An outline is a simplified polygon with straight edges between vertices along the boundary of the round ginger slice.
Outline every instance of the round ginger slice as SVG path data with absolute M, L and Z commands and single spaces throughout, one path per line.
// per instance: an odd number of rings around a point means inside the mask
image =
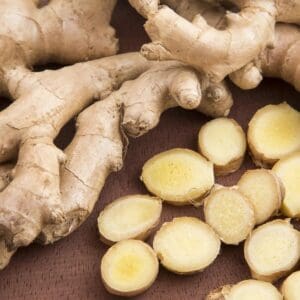
M 203 197 L 210 191 L 214 184 L 214 179 L 213 164 L 207 160 L 198 153 L 188 149 L 175 148 L 156 155 L 147 161 L 143 167 L 141 178 L 149 191 L 169 203 L 175 205 L 181 205 L 192 204 L 197 205 L 201 204 Z
M 248 198 L 236 189 L 227 187 L 218 187 L 212 191 L 210 195 L 204 200 L 204 213 L 206 222 L 213 228 L 220 238 L 225 244 L 231 244 L 236 245 L 245 240 L 254 227 L 255 223 L 255 213 L 252 205 Z
M 252 274 L 253 278 L 272 282 L 291 272 L 298 262 L 300 257 L 300 234 L 289 222 L 289 220 L 276 220 L 262 225 L 253 231 L 246 241 L 244 248 L 244 255 Z
M 254 300 L 283 300 L 283 298 L 275 286 L 268 282 L 260 281 L 251 279 L 249 280 L 242 281 L 235 285 L 231 286 L 225 286 L 215 291 L 212 291 L 206 298 L 206 300 Z
M 300 271 L 299 271 L 292 273 L 283 283 L 281 287 L 281 291 L 283 296 L 285 300 L 299 300 L 300 294 Z
M 290 155 L 278 161 L 274 166 L 272 170 L 279 177 L 282 182 L 285 189 L 285 194 L 282 205 L 281 210 L 284 216 L 295 218 L 296 217 L 300 217 L 300 151 Z
M 225 175 L 234 172 L 239 169 L 243 161 L 246 150 L 246 137 L 244 132 L 240 125 L 235 120 L 228 118 L 218 118 L 208 122 L 200 129 L 198 137 L 198 144 L 199 150 L 209 161 L 213 162 L 216 175 Z
M 116 242 L 127 239 L 139 239 L 144 240 L 150 235 L 159 223 L 162 210 L 162 201 L 156 198 L 146 195 L 130 195 L 128 196 L 122 197 L 114 201 L 105 207 L 98 217 L 98 227 L 101 239 L 105 243 L 110 245 Z
M 189 274 L 201 271 L 213 263 L 213 262 L 219 254 L 221 242 L 213 230 L 206 224 L 199 219 L 192 217 L 178 217 L 169 222 L 164 223 L 160 229 L 156 234 L 153 241 L 153 247 L 162 265 L 169 270 L 178 274 Z
M 252 118 L 249 124 L 248 135 L 247 137 L 250 150 L 254 161 L 258 166 L 269 167 L 273 165 L 278 160 L 296 151 L 300 150 L 300 113 L 285 102 L 278 105 L 268 105 L 258 110 Z
M 257 169 L 255 170 L 249 170 L 244 173 L 238 182 L 237 186 L 242 193 L 247 196 L 254 208 L 256 224 L 260 224 L 268 220 L 272 216 L 276 214 L 279 210 L 281 206 L 284 195 L 284 189 L 282 184 L 279 178 L 271 171 L 264 169 Z
M 155 253 L 151 247 L 145 243 L 139 240 L 124 240 L 113 245 L 104 255 L 102 259 L 100 269 L 101 275 L 104 285 L 109 292 L 116 295 L 131 297 L 140 294 L 149 288 L 154 282 L 158 274 L 159 268 L 158 260 Z

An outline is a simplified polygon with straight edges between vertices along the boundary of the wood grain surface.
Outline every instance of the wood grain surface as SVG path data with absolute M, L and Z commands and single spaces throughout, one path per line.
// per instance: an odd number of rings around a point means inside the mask
M 131 140 L 124 167 L 121 172 L 111 175 L 107 181 L 92 215 L 78 230 L 68 237 L 50 246 L 32 245 L 18 251 L 7 268 L 0 273 L 0 300 L 6 300 L 83 299 L 87 300 L 92 299 L 110 300 L 120 298 L 107 294 L 100 280 L 99 269 L 100 260 L 107 248 L 99 239 L 97 231 L 96 220 L 99 213 L 105 205 L 118 197 L 133 193 L 146 193 L 145 189 L 139 178 L 142 166 L 145 161 L 156 153 L 175 147 L 186 147 L 196 150 L 197 133 L 202 124 L 209 119 L 196 112 L 190 112 L 179 109 L 172 109 L 164 114 L 158 127 L 142 137 L 135 140 Z M 215 263 L 202 273 L 190 276 L 181 276 L 175 275 L 161 268 L 156 282 L 148 291 L 135 299 L 175 300 L 180 299 L 203 299 L 209 290 L 213 289 L 223 284 L 234 283 L 243 279 L 249 278 L 250 274 L 243 258 L 242 246 L 236 247 L 223 245 L 221 255 L 216 259 Z M 279 80 L 273 79 L 266 79 L 255 91 L 242 91 L 231 85 L 231 89 L 235 100 L 235 104 L 230 116 L 236 119 L 246 131 L 248 121 L 257 109 L 269 103 L 279 103 L 285 100 L 300 110 L 300 95 L 289 85 Z M 113 24 L 118 32 L 122 52 L 138 50 L 141 44 L 148 40 L 142 28 L 143 21 L 129 6 L 126 1 L 120 0 L 113 18 Z M 171 220 L 175 216 L 197 216 L 203 218 L 202 209 L 190 207 L 173 207 L 165 205 L 163 211 L 163 221 Z M 254 168 L 248 156 L 242 169 L 233 175 L 221 178 L 217 178 L 217 182 L 226 185 L 233 185 L 247 168 Z M 57 140 L 57 144 L 61 147 L 65 147 L 74 134 L 73 121 L 64 128 Z

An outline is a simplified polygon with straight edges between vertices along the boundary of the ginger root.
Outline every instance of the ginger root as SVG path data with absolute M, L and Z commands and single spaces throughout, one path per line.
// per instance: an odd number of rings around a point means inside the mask
M 191 150 L 176 148 L 156 155 L 150 159 L 144 164 L 141 176 L 141 179 L 144 183 L 149 191 L 170 204 L 179 205 L 192 204 L 197 205 L 201 202 L 203 197 L 210 191 L 214 184 L 213 164 L 199 154 Z
M 199 219 L 192 217 L 178 217 L 169 222 L 164 223 L 157 233 L 155 234 L 153 242 L 153 247 L 162 265 L 169 270 L 178 274 L 189 274 L 201 271 L 208 267 L 217 257 L 220 251 L 220 240 L 212 229 L 206 224 Z
M 252 203 L 254 210 L 255 214 L 256 224 L 261 224 L 268 220 L 271 216 L 276 215 L 281 207 L 282 201 L 284 197 L 285 192 L 282 181 L 277 177 L 275 173 L 269 170 L 263 169 L 257 169 L 255 170 L 249 170 L 244 173 L 240 179 L 237 184 L 239 191 L 246 195 L 248 199 Z
M 131 195 L 122 197 L 114 201 L 105 207 L 98 217 L 98 227 L 101 239 L 101 240 L 107 244 L 111 244 L 126 239 L 139 239 L 144 240 L 152 233 L 159 223 L 162 210 L 162 202 L 157 198 L 151 197 L 147 195 Z
M 198 135 L 198 147 L 201 154 L 214 164 L 215 175 L 226 175 L 239 169 L 243 161 L 246 150 L 246 138 L 242 128 L 240 126 L 235 120 L 227 118 L 218 118 L 208 122 L 203 126 L 201 128 Z
M 106 289 L 113 294 L 122 296 L 131 297 L 140 294 L 149 288 L 154 282 L 158 274 L 159 268 L 158 260 L 155 253 L 151 247 L 142 241 L 136 240 L 125 240 L 115 244 L 106 252 L 102 258 L 100 269 L 102 280 Z
M 253 278 L 266 281 L 273 282 L 282 277 L 290 273 L 300 260 L 300 232 L 293 228 L 289 220 L 281 220 L 277 219 L 260 226 L 253 231 L 246 241 L 244 247 L 244 255 L 251 272 Z
M 254 280 L 245 280 L 238 283 L 232 286 L 228 285 L 222 287 L 209 293 L 205 299 L 206 300 L 254 300 L 252 299 L 259 300 L 283 300 L 283 298 L 279 291 L 271 283 L 262 281 Z
M 254 161 L 256 165 L 266 167 L 272 166 L 278 160 L 296 151 L 300 150 L 300 113 L 285 102 L 278 105 L 268 105 L 258 110 L 254 115 L 249 123 L 249 126 L 247 136 L 249 147 Z
M 300 189 L 299 183 L 300 177 L 299 179 L 300 173 L 300 151 L 290 155 L 278 161 L 273 167 L 273 171 L 281 180 L 284 186 L 285 190 L 285 196 L 282 204 L 281 211 L 285 216 L 294 218 L 300 217 L 300 201 L 299 197 Z
M 219 186 L 216 186 L 208 197 L 204 201 L 204 211 L 205 221 L 213 228 L 224 243 L 236 245 L 246 239 L 254 227 L 255 223 L 255 215 L 253 206 L 248 198 L 240 192 L 239 192 L 237 188 L 231 188 Z
M 297 300 L 299 299 L 300 289 L 300 271 L 298 271 L 293 273 L 289 276 L 289 277 L 285 279 L 281 287 L 281 292 L 285 300 Z

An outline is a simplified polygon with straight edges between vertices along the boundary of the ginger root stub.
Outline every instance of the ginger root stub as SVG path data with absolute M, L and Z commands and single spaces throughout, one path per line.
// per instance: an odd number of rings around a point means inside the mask
M 292 273 L 290 276 L 285 279 L 281 287 L 281 288 L 282 296 L 283 294 L 285 300 L 298 300 L 300 295 L 300 271 L 299 271 Z

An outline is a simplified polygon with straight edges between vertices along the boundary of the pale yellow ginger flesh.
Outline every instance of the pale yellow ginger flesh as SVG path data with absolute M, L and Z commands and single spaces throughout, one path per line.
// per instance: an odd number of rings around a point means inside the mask
M 299 300 L 300 290 L 300 271 L 299 271 L 292 273 L 283 283 L 281 287 L 281 291 L 283 296 L 285 300 Z
M 254 162 L 260 166 L 271 166 L 280 159 L 300 149 L 300 113 L 285 102 L 278 105 L 268 105 L 258 110 L 254 115 L 249 123 L 248 136 L 248 143 Z
M 214 262 L 220 251 L 220 240 L 213 230 L 206 224 L 199 219 L 192 217 L 178 217 L 169 222 L 164 223 L 160 229 L 156 234 L 153 241 L 153 247 L 162 265 L 170 271 L 180 274 L 189 274 L 201 271 Z
M 113 245 L 104 255 L 101 262 L 100 271 L 103 282 L 107 290 L 112 294 L 129 297 L 137 295 L 148 289 L 154 282 L 158 274 L 159 268 L 158 260 L 155 253 L 151 247 L 142 241 L 136 240 L 124 240 Z
M 239 169 L 243 161 L 246 150 L 246 138 L 243 130 L 235 120 L 228 118 L 218 118 L 208 122 L 200 129 L 198 137 L 198 145 L 200 153 L 204 155 L 209 160 L 214 163 L 215 175 L 225 175 L 234 172 Z
M 268 220 L 272 216 L 277 214 L 281 206 L 284 195 L 284 189 L 282 184 L 279 178 L 271 171 L 264 169 L 247 170 L 240 179 L 237 184 L 240 192 L 247 196 L 254 208 L 256 224 L 260 224 Z
M 191 150 L 178 148 L 169 150 L 156 155 L 147 161 L 143 167 L 141 178 L 149 191 L 155 195 L 168 202 L 175 205 L 194 204 L 196 205 L 200 203 L 202 199 L 211 189 L 214 184 L 214 179 L 213 164 L 197 153 Z
M 245 280 L 238 283 L 232 286 L 225 286 L 215 291 L 213 291 L 207 296 L 205 300 L 254 300 L 283 300 L 282 296 L 275 286 L 268 282 L 261 281 L 249 279 L 250 280 Z
M 262 225 L 253 231 L 251 235 L 248 238 L 244 246 L 244 255 L 252 274 L 253 278 L 272 282 L 278 279 L 292 271 L 299 261 L 300 255 L 300 234 L 289 222 L 289 220 L 276 220 Z
M 249 199 L 235 188 L 219 187 L 212 191 L 212 192 L 204 201 L 204 213 L 206 222 L 214 229 L 224 243 L 237 245 L 248 237 L 255 224 L 255 218 L 254 209 Z
M 101 238 L 105 243 L 112 244 L 112 243 L 127 239 L 146 239 L 152 232 L 158 224 L 160 220 L 162 209 L 162 202 L 157 198 L 151 197 L 147 195 L 131 195 L 122 197 L 114 201 L 105 207 L 98 217 L 98 227 Z
M 280 160 L 274 165 L 273 170 L 276 175 L 280 178 L 284 186 L 285 190 L 285 196 L 282 205 L 281 210 L 284 215 L 288 217 L 300 217 L 300 151 L 290 155 Z

